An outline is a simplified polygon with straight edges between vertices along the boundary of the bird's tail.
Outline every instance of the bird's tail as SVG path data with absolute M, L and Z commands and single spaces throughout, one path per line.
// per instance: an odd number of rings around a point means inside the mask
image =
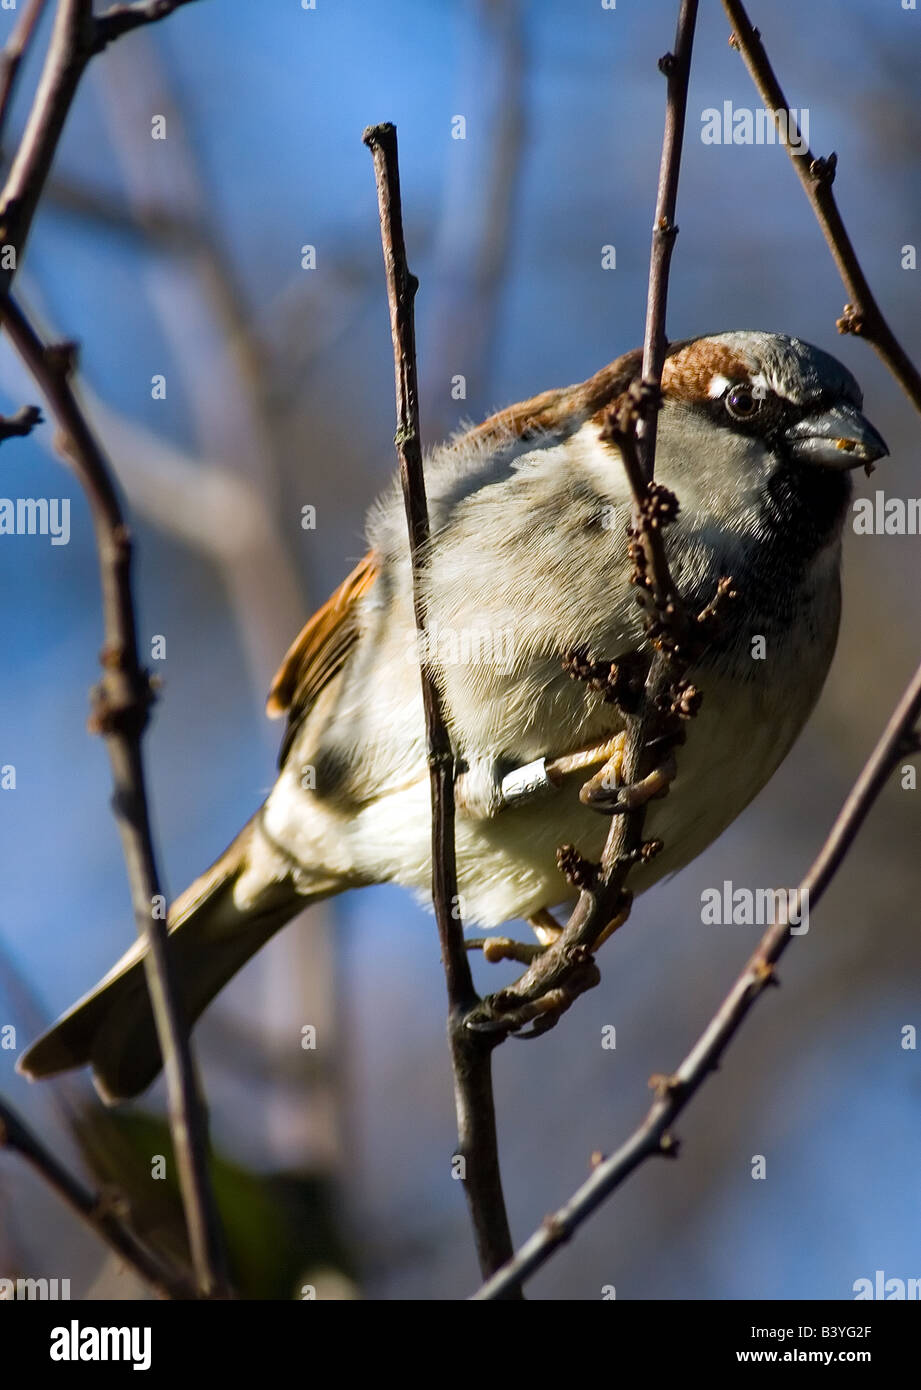
M 217 862 L 178 898 L 169 913 L 168 924 L 174 978 L 187 1026 L 191 1027 L 216 994 L 270 937 L 305 906 L 336 891 L 341 886 L 329 878 L 295 888 L 290 875 L 269 878 L 256 892 L 235 895 L 235 885 L 250 866 L 249 854 L 259 829 L 259 812 L 248 823 Z M 144 971 L 145 943 L 139 939 L 90 993 L 80 1000 L 22 1055 L 17 1069 L 31 1079 L 45 1078 L 79 1066 L 91 1064 L 97 1092 L 109 1105 L 135 1097 L 149 1085 L 163 1066 Z

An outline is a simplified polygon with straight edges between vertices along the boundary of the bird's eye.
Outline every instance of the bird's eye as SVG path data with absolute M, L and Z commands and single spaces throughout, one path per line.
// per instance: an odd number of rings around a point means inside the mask
M 736 419 L 749 419 L 756 415 L 761 405 L 761 400 L 750 387 L 742 385 L 736 385 L 729 390 L 725 398 L 726 409 L 731 416 Z

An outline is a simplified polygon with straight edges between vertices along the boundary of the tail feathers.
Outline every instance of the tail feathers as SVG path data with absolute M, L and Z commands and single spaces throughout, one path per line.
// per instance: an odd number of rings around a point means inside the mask
M 289 877 L 272 879 L 242 907 L 234 901 L 234 885 L 248 865 L 248 856 L 257 827 L 258 812 L 216 863 L 177 899 L 169 915 L 170 948 L 180 1005 L 190 1028 L 217 993 L 268 939 L 305 906 L 336 891 L 333 881 L 318 881 L 315 892 L 297 891 Z M 21 1056 L 17 1069 L 34 1080 L 88 1064 L 92 1065 L 94 1083 L 102 1099 L 111 1105 L 136 1096 L 150 1084 L 163 1066 L 144 972 L 145 943 L 139 939 L 90 993 L 78 1002 Z

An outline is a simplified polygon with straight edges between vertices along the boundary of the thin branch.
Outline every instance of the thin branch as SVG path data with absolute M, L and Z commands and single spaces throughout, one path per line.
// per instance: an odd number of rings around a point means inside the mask
M 0 1150 L 5 1148 L 23 1158 L 64 1201 L 137 1275 L 163 1297 L 174 1299 L 195 1299 L 195 1289 L 182 1271 L 174 1267 L 140 1241 L 125 1223 L 113 1201 L 84 1187 L 58 1160 L 5 1102 L 0 1098 Z
M 81 482 L 92 512 L 99 558 L 105 637 L 101 660 L 104 675 L 94 694 L 91 728 L 105 736 L 113 773 L 113 805 L 127 867 L 136 924 L 147 945 L 145 968 L 167 1085 L 171 1129 L 196 1276 L 201 1292 L 209 1297 L 227 1292 L 227 1281 L 219 1218 L 208 1178 L 206 1128 L 187 1031 L 177 1003 L 178 993 L 168 946 L 166 921 L 154 914 L 156 902 L 163 901 L 154 852 L 147 803 L 141 740 L 152 698 L 149 678 L 139 661 L 131 585 L 132 546 L 108 462 L 88 426 L 71 389 L 72 346 L 46 347 L 11 297 L 0 295 L 0 322 L 46 398 L 60 430 L 59 447 Z
M 0 441 L 10 438 L 27 436 L 42 420 L 41 412 L 37 406 L 28 405 L 22 407 L 11 416 L 0 416 Z
M 429 660 L 422 656 L 420 664 L 432 798 L 432 893 L 446 978 L 449 1006 L 448 1029 L 454 1078 L 459 1148 L 465 1167 L 463 1183 L 470 1210 L 481 1269 L 490 1274 L 511 1256 L 512 1246 L 501 1182 L 491 1076 L 491 1053 L 499 1038 L 473 1034 L 464 1025 L 469 1012 L 480 1002 L 473 983 L 459 909 L 454 833 L 454 758 L 435 675 Z M 418 282 L 408 269 L 403 234 L 396 129 L 391 123 L 366 128 L 362 138 L 372 153 L 377 187 L 394 353 L 398 427 L 395 438 L 408 525 L 416 627 L 421 639 L 426 621 L 421 579 L 422 556 L 430 534 L 420 435 L 413 303 Z
M 12 248 L 13 255 L 6 254 L 0 274 L 0 293 L 7 292 L 21 261 L 24 247 L 57 150 L 58 144 L 81 78 L 91 58 L 121 33 L 168 16 L 179 6 L 192 0 L 152 0 L 146 4 L 118 6 L 96 19 L 92 14 L 92 0 L 59 0 L 45 62 L 24 132 L 0 198 L 0 246 Z
M 634 581 L 647 617 L 647 641 L 654 651 L 638 707 L 622 705 L 626 733 L 615 780 L 628 789 L 660 770 L 684 738 L 683 722 L 697 713 L 699 694 L 681 680 L 698 649 L 692 638 L 706 630 L 690 620 L 669 572 L 661 530 L 677 513 L 677 499 L 654 483 L 655 427 L 665 349 L 665 318 L 671 250 L 677 232 L 674 216 L 697 0 L 681 0 L 674 51 L 658 64 L 668 79 L 665 129 L 649 272 L 643 381 L 610 409 L 604 435 L 618 447 L 633 495 L 633 525 L 629 547 Z M 658 841 L 644 842 L 645 801 L 625 809 L 621 805 L 613 818 L 599 866 L 586 863 L 570 845 L 560 849 L 558 863 L 580 896 L 559 939 L 538 956 L 515 984 L 488 999 L 467 1026 L 508 1031 L 533 1021 L 529 1037 L 545 1032 L 582 992 L 598 983 L 600 975 L 592 955 L 608 934 L 627 919 L 633 897 L 625 886 L 634 864 L 650 858 L 663 847 Z M 593 780 L 610 786 L 615 776 L 608 766 Z M 641 462 L 639 428 L 645 422 L 645 460 Z M 715 604 L 698 617 L 705 622 L 718 617 Z M 577 660 L 570 669 L 583 679 L 594 673 L 580 670 Z M 728 597 L 728 580 L 717 597 Z
M 0 145 L 2 141 L 9 110 L 22 61 L 48 0 L 28 0 L 0 56 Z
M 862 337 L 873 346 L 916 408 L 921 410 L 921 374 L 897 339 L 885 318 L 867 281 L 831 190 L 837 167 L 837 154 L 817 159 L 805 145 L 766 53 L 758 30 L 752 26 L 743 4 L 736 0 L 722 0 L 733 30 L 729 43 L 740 51 L 765 107 L 772 112 L 780 135 L 809 200 L 846 289 L 849 299 L 837 324 L 839 332 Z
M 658 1097 L 642 1125 L 614 1155 L 600 1163 L 572 1199 L 544 1222 L 505 1268 L 474 1296 L 478 1299 L 500 1299 L 542 1264 L 637 1166 L 653 1153 L 675 1156 L 678 1147 L 668 1130 L 713 1069 L 763 989 L 775 981 L 774 966 L 791 939 L 788 910 L 768 932 L 710 1024 L 673 1076 L 653 1078 Z M 819 160 L 792 147 L 803 144 L 760 40 L 738 0 L 723 0 L 735 30 L 730 42 L 742 52 L 763 101 L 774 113 L 779 130 L 811 202 L 851 298 L 838 327 L 870 341 L 914 404 L 921 410 L 921 376 L 892 333 L 863 274 L 831 192 L 837 157 Z M 898 760 L 919 747 L 915 727 L 921 714 L 921 666 L 897 706 L 871 756 L 857 780 L 814 863 L 793 896 L 797 902 L 815 906 L 829 884 Z M 786 112 L 786 122 L 778 120 L 779 112 Z M 656 340 L 647 330 L 647 342 Z
M 94 52 L 99 52 L 112 41 L 133 30 L 167 17 L 193 0 L 136 0 L 136 3 L 115 4 L 95 20 L 95 33 Z
M 107 461 L 93 436 L 70 388 L 73 346 L 46 347 L 8 294 L 78 86 L 89 59 L 111 38 L 137 24 L 165 17 L 178 6 L 166 0 L 94 19 L 91 0 L 60 0 L 44 65 L 25 130 L 0 198 L 0 242 L 13 250 L 0 274 L 0 321 L 49 402 L 61 433 L 61 446 L 86 492 L 94 522 L 100 566 L 106 640 L 102 655 L 103 677 L 95 693 L 91 726 L 106 737 L 115 788 L 113 802 L 128 873 L 136 924 L 147 945 L 145 970 L 167 1082 L 171 1132 L 199 1292 L 209 1297 L 226 1294 L 228 1287 L 220 1224 L 207 1170 L 207 1134 L 187 1032 L 181 1014 L 168 951 L 166 923 L 154 908 L 162 900 L 149 820 L 140 743 L 152 697 L 149 679 L 139 662 L 131 586 L 131 543 Z
M 365 129 L 362 140 L 371 150 L 376 178 L 394 355 L 397 422 L 395 439 L 408 526 L 412 570 L 414 612 L 417 631 L 423 637 L 426 620 L 421 578 L 422 559 L 430 534 L 420 434 L 413 303 L 419 282 L 408 269 L 403 233 L 396 135 L 395 126 L 388 123 Z M 450 911 L 456 902 L 457 886 L 454 841 L 454 758 L 434 671 L 429 660 L 422 659 L 420 665 L 433 805 L 433 898 L 443 954 L 451 1007 L 468 1007 L 476 994 L 464 943 L 462 921 Z
M 0 291 L 7 291 L 20 264 L 26 240 L 80 79 L 90 58 L 93 28 L 92 0 L 61 0 L 56 13 L 43 69 L 25 128 L 0 198 L 0 242 L 14 253 L 3 258 L 6 269 L 0 270 Z
M 774 967 L 792 939 L 787 911 L 767 932 L 710 1023 L 672 1076 L 652 1078 L 658 1096 L 642 1124 L 615 1153 L 597 1165 L 590 1177 L 566 1204 L 544 1220 L 543 1226 L 527 1240 L 511 1262 L 473 1296 L 478 1300 L 495 1300 L 540 1268 L 560 1245 L 567 1241 L 592 1212 L 646 1159 L 655 1154 L 675 1156 L 678 1146 L 669 1129 L 711 1072 L 718 1068 L 722 1055 L 752 1007 L 767 986 L 776 982 Z M 921 715 L 921 669 L 920 665 L 846 800 L 819 853 L 793 896 L 813 910 L 826 890 L 895 766 L 919 745 L 912 736 Z
M 659 66 L 668 83 L 666 114 L 652 242 L 643 353 L 642 380 L 658 395 L 667 346 L 665 328 L 669 265 L 678 230 L 675 217 L 692 53 L 698 5 L 698 0 L 681 0 L 674 50 L 660 59 Z M 658 412 L 655 407 L 642 416 L 637 425 L 640 459 L 646 479 L 653 478 Z

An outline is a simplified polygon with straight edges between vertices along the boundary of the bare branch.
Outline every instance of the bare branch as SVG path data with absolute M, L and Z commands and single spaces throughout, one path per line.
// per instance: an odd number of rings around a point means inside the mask
M 22 407 L 12 416 L 0 416 L 0 441 L 13 437 L 27 436 L 42 420 L 41 412 L 37 406 L 28 405 Z
M 92 16 L 92 0 L 59 0 L 44 66 L 27 123 L 0 198 L 0 246 L 12 248 L 13 255 L 4 257 L 4 269 L 0 269 L 0 292 L 8 291 L 19 265 L 34 216 L 49 174 L 63 128 L 80 80 L 91 58 L 116 36 L 136 27 L 163 18 L 191 0 L 152 0 L 142 5 L 119 5 L 97 19 Z
M 454 1078 L 460 1156 L 465 1160 L 464 1182 L 482 1271 L 493 1272 L 511 1256 L 512 1247 L 501 1183 L 491 1077 L 491 1053 L 499 1038 L 473 1034 L 464 1025 L 469 1012 L 480 1002 L 473 984 L 458 905 L 454 831 L 454 758 L 435 675 L 427 658 L 421 657 L 420 663 L 432 796 L 432 892 L 448 992 L 449 1008 L 448 1029 Z M 421 588 L 421 556 L 430 534 L 420 438 L 413 301 L 418 283 L 408 269 L 403 235 L 396 130 L 391 123 L 366 128 L 362 139 L 372 152 L 377 186 L 394 352 L 398 428 L 395 436 L 409 533 L 416 626 L 420 636 L 425 630 L 424 601 Z M 520 1298 L 520 1293 L 512 1289 L 509 1297 Z
M 0 1098 L 0 1150 L 5 1148 L 20 1155 L 91 1229 L 148 1284 L 162 1296 L 174 1299 L 193 1299 L 196 1291 L 182 1271 L 174 1267 L 140 1241 L 125 1223 L 113 1202 L 83 1186 L 58 1160 L 5 1102 Z
M 73 359 L 72 344 L 63 349 L 46 347 L 11 297 L 0 295 L 0 321 L 48 402 L 60 430 L 59 447 L 74 470 L 91 506 L 99 557 L 105 636 L 102 679 L 94 694 L 91 728 L 105 736 L 113 773 L 113 805 L 127 867 L 136 924 L 147 945 L 145 967 L 168 1090 L 171 1129 L 196 1274 L 201 1292 L 209 1296 L 225 1292 L 227 1284 L 219 1220 L 207 1173 L 207 1135 L 187 1032 L 177 1002 L 178 996 L 168 947 L 166 921 L 154 912 L 156 902 L 163 900 L 155 858 L 147 804 L 141 740 L 152 698 L 149 677 L 139 662 L 131 586 L 132 546 L 108 463 L 74 398 L 69 379 Z
M 2 138 L 21 63 L 45 8 L 49 0 L 28 0 L 0 56 L 0 145 Z
M 425 612 L 421 581 L 422 555 L 430 535 L 420 435 L 413 301 L 419 284 L 408 268 L 404 243 L 395 127 L 388 123 L 366 129 L 362 139 L 372 152 L 377 186 L 394 355 L 397 410 L 396 444 L 409 533 L 415 621 L 420 637 L 425 628 Z M 457 892 L 454 840 L 454 758 L 439 692 L 430 662 L 424 658 L 420 663 L 433 801 L 433 898 L 441 940 L 451 1006 L 465 1007 L 476 996 L 459 918 L 451 912 Z
M 95 24 L 95 38 L 93 52 L 99 52 L 112 41 L 133 30 L 167 17 L 193 0 L 136 0 L 135 3 L 116 4 L 97 18 Z
M 228 1287 L 220 1224 L 207 1170 L 207 1134 L 190 1047 L 171 970 L 166 923 L 154 907 L 162 900 L 147 807 L 141 740 L 152 696 L 148 675 L 139 665 L 131 584 L 131 543 L 108 464 L 73 396 L 69 380 L 75 352 L 71 344 L 46 347 L 8 294 L 80 79 L 92 55 L 120 32 L 171 13 L 181 1 L 122 7 L 98 20 L 93 17 L 92 0 L 59 0 L 44 66 L 27 123 L 0 199 L 0 243 L 13 251 L 0 275 L 0 321 L 49 402 L 60 428 L 60 445 L 85 489 L 93 516 L 99 556 L 106 641 L 102 655 L 103 677 L 95 692 L 91 727 L 106 736 L 115 789 L 113 805 L 122 841 L 137 927 L 146 941 L 145 970 L 166 1075 L 172 1136 L 198 1288 L 205 1296 L 225 1295 Z
M 61 0 L 56 13 L 43 69 L 25 128 L 0 198 L 0 242 L 14 253 L 3 258 L 6 269 L 0 270 L 0 291 L 7 291 L 20 264 L 25 244 L 79 81 L 92 54 L 92 0 Z
M 672 251 L 678 231 L 675 216 L 692 52 L 698 5 L 698 0 L 681 0 L 674 51 L 661 58 L 658 66 L 667 79 L 668 91 L 656 208 L 653 228 L 642 369 L 643 383 L 658 395 L 667 344 L 665 329 L 668 275 Z M 637 426 L 641 462 L 646 478 L 653 478 L 658 414 L 655 406 L 641 417 Z
M 683 722 L 696 712 L 700 696 L 681 679 L 695 653 L 692 624 L 670 575 L 661 530 L 677 513 L 676 498 L 653 483 L 656 417 L 666 338 L 664 322 L 671 251 L 675 235 L 674 214 L 697 0 L 681 0 L 674 53 L 659 63 L 668 80 L 667 110 L 648 289 L 644 380 L 637 391 L 626 395 L 609 411 L 604 435 L 618 446 L 633 495 L 633 527 L 629 548 L 635 584 L 647 615 L 647 638 L 654 651 L 638 708 L 622 705 L 626 738 L 617 758 L 616 774 L 611 762 L 581 791 L 582 800 L 601 809 L 602 800 L 613 810 L 619 786 L 627 792 L 656 777 L 664 794 L 670 780 L 661 774 L 684 737 Z M 625 885 L 633 866 L 662 849 L 658 841 L 643 842 L 647 798 L 617 805 L 599 866 L 584 864 L 569 845 L 559 851 L 560 866 L 580 895 L 560 938 L 539 955 L 515 984 L 488 999 L 467 1024 L 472 1027 L 536 1036 L 550 1028 L 579 995 L 601 979 L 592 954 L 628 918 L 632 897 Z M 576 653 L 570 671 L 582 680 L 595 674 L 581 667 Z M 638 433 L 645 421 L 646 463 L 640 463 Z M 519 1032 L 526 1023 L 534 1023 L 530 1033 Z
M 655 1154 L 675 1156 L 678 1142 L 670 1135 L 671 1126 L 711 1072 L 718 1068 L 721 1057 L 753 1005 L 768 985 L 775 983 L 774 966 L 792 939 L 787 911 L 768 931 L 709 1024 L 673 1075 L 651 1079 L 658 1096 L 642 1124 L 615 1153 L 597 1165 L 592 1174 L 567 1203 L 550 1216 L 524 1244 L 511 1262 L 473 1296 L 478 1300 L 495 1300 L 540 1268 L 606 1198 L 646 1159 Z M 795 900 L 814 908 L 826 890 L 895 766 L 903 757 L 921 714 L 921 669 L 920 665 L 844 804 L 813 864 L 795 891 Z
M 867 281 L 831 190 L 838 162 L 835 154 L 817 159 L 806 146 L 767 56 L 758 30 L 753 27 L 740 0 L 722 0 L 733 29 L 729 43 L 741 52 L 749 72 L 767 109 L 773 113 L 779 133 L 807 195 L 850 299 L 837 323 L 838 331 L 861 337 L 872 345 L 917 409 L 921 410 L 921 373 L 908 356 L 887 322 Z
M 517 1253 L 513 1261 L 476 1294 L 475 1299 L 498 1299 L 535 1271 L 640 1164 L 653 1153 L 675 1156 L 678 1145 L 669 1132 L 671 1125 L 712 1071 L 764 987 L 775 982 L 774 967 L 791 939 L 789 908 L 769 930 L 707 1028 L 674 1074 L 651 1079 L 658 1095 L 644 1122 L 615 1154 L 598 1164 L 593 1173 L 569 1202 L 546 1220 Z M 723 0 L 735 30 L 730 42 L 742 51 L 763 100 L 774 113 L 787 112 L 787 121 L 777 125 L 813 206 L 852 301 L 838 325 L 840 331 L 856 333 L 871 342 L 912 401 L 921 410 L 921 376 L 894 337 L 864 277 L 831 191 L 836 158 L 816 161 L 810 152 L 798 153 L 791 145 L 802 144 L 760 40 L 738 0 Z M 920 745 L 916 728 L 921 712 L 921 666 L 899 702 L 808 873 L 791 898 L 815 907 L 843 860 L 897 762 Z M 636 500 L 638 493 L 628 448 L 625 460 Z M 660 558 L 647 548 L 650 567 L 658 567 Z

